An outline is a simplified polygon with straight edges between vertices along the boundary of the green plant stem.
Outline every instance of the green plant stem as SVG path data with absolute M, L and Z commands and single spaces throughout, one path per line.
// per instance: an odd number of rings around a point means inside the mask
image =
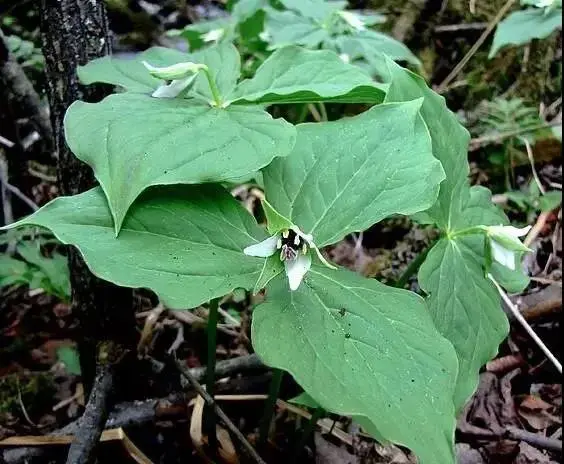
M 424 261 L 433 245 L 431 245 L 426 249 L 418 254 L 416 258 L 412 260 L 406 269 L 397 281 L 394 286 L 397 288 L 404 288 L 407 283 L 412 276 L 416 273 Z
M 267 442 L 270 426 L 274 412 L 277 398 L 278 398 L 284 371 L 279 369 L 273 369 L 272 374 L 272 378 L 269 389 L 268 397 L 265 404 L 262 418 L 260 423 L 258 444 L 259 448 L 264 446 Z
M 326 415 L 326 411 L 322 408 L 317 408 L 313 413 L 307 424 L 305 426 L 303 430 L 299 441 L 293 452 L 293 458 L 288 462 L 298 462 L 299 457 L 311 434 L 315 428 L 317 421 Z
M 211 92 L 214 99 L 215 104 L 217 107 L 221 107 L 223 103 L 222 101 L 221 94 L 211 73 L 209 69 L 205 68 L 203 70 L 205 74 L 208 81 Z
M 207 328 L 207 360 L 206 383 L 206 389 L 208 393 L 212 398 L 214 397 L 216 357 L 216 342 L 218 315 L 218 311 L 219 299 L 212 299 L 209 304 L 209 310 Z M 213 452 L 217 448 L 217 443 L 215 414 L 209 407 L 206 411 L 206 415 L 205 419 L 209 445 Z

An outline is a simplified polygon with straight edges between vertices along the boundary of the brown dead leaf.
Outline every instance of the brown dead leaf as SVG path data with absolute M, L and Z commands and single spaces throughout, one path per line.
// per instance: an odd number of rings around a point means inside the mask
M 562 422 L 560 418 L 553 414 L 554 410 L 554 407 L 537 396 L 533 395 L 527 395 L 521 402 L 518 409 L 519 414 L 528 424 L 532 428 L 536 430 L 544 430 L 552 425 L 561 424 Z

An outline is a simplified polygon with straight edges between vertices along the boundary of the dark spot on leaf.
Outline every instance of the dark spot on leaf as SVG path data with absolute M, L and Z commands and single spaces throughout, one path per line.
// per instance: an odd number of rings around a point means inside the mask
M 351 334 L 350 333 L 346 333 L 345 336 L 346 339 L 351 338 Z
M 414 381 L 415 383 L 415 379 L 411 379 L 412 384 Z
M 344 317 L 346 313 L 346 309 L 344 308 L 340 308 L 339 311 L 340 316 L 343 317 Z

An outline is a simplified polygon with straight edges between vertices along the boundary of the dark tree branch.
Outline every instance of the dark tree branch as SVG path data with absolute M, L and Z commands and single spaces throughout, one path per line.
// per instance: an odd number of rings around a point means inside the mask
M 93 452 L 99 441 L 100 437 L 108 416 L 108 406 L 113 387 L 114 379 L 114 366 L 109 362 L 98 364 L 98 372 L 87 404 L 74 440 L 70 447 L 67 459 L 67 464 L 88 464 L 95 461 Z

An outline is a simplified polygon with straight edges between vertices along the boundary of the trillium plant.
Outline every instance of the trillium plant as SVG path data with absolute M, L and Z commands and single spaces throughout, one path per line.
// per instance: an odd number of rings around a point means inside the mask
M 341 60 L 335 51 L 280 47 L 248 79 L 240 80 L 240 56 L 233 45 L 224 41 L 191 54 L 163 48 L 153 48 L 128 61 L 106 57 L 81 67 L 79 77 L 85 85 L 100 82 L 114 85 L 118 92 L 97 103 L 74 102 L 65 118 L 66 140 L 76 156 L 92 167 L 100 186 L 76 196 L 58 198 L 11 227 L 36 225 L 50 230 L 61 242 L 77 247 L 93 273 L 120 286 L 150 288 L 168 308 L 190 310 L 242 288 L 250 292 L 264 291 L 265 300 L 252 310 L 252 346 L 266 364 L 290 373 L 314 402 L 327 411 L 349 416 L 376 439 L 408 446 L 423 464 L 455 463 L 454 436 L 456 417 L 477 387 L 479 368 L 493 357 L 509 329 L 495 284 L 514 292 L 528 284 L 518 264 L 526 248 L 518 239 L 525 231 L 511 227 L 503 213 L 492 204 L 489 190 L 468 185 L 468 134 L 441 98 L 420 77 L 381 55 L 377 83 L 362 69 Z M 388 286 L 335 265 L 327 259 L 324 249 L 393 215 L 404 215 L 440 230 L 440 238 L 429 251 L 417 275 L 422 294 Z M 296 124 L 270 115 L 268 107 L 308 103 L 353 104 L 361 113 L 335 121 Z M 264 192 L 261 224 L 224 188 L 254 178 Z

